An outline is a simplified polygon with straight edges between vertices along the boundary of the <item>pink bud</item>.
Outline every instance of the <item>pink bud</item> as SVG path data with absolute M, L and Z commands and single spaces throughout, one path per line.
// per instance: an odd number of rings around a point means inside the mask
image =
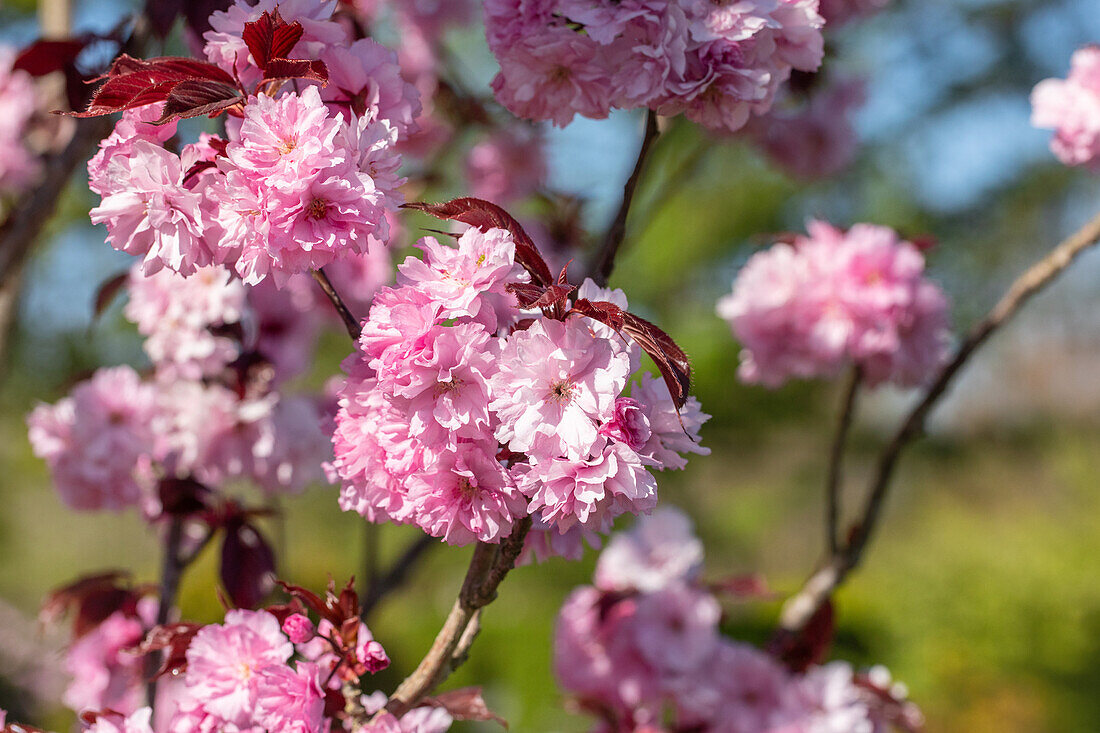
M 292 614 L 286 618 L 283 623 L 282 628 L 289 638 L 292 643 L 299 644 L 306 643 L 316 635 L 316 629 L 310 619 L 304 615 L 300 614 Z
M 640 403 L 632 398 L 620 397 L 615 400 L 613 419 L 600 427 L 599 433 L 623 443 L 636 450 L 643 446 L 649 439 L 651 435 L 651 427 Z
M 359 650 L 359 661 L 366 667 L 367 671 L 373 674 L 389 666 L 390 660 L 381 643 L 373 640 L 361 646 Z

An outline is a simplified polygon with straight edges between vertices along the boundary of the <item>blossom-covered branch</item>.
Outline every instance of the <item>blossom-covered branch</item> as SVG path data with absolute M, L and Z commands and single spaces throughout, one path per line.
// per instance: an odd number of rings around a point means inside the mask
M 780 627 L 788 631 L 800 631 L 859 563 L 876 527 L 898 461 L 905 448 L 922 433 L 929 413 L 944 395 L 954 378 L 974 353 L 1034 295 L 1048 285 L 1082 254 L 1100 240 L 1100 215 L 1097 215 L 1017 278 L 993 308 L 973 326 L 956 350 L 954 356 L 941 368 L 879 456 L 864 507 L 848 541 L 827 559 L 826 564 L 808 579 L 800 591 L 788 600 L 781 613 Z

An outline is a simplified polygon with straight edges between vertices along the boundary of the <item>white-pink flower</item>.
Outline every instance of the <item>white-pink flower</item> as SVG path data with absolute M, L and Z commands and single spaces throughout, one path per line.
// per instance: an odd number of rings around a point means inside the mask
M 289 733 L 319 733 L 326 729 L 324 720 L 325 694 L 321 684 L 320 669 L 315 663 L 299 661 L 293 669 L 286 665 L 270 665 L 259 670 L 254 719 L 267 730 Z
M 1094 169 L 1100 167 L 1100 45 L 1090 45 L 1079 49 L 1073 54 L 1069 73 L 1066 79 L 1045 79 L 1034 88 L 1031 98 L 1033 109 L 1031 122 L 1037 127 L 1055 129 L 1055 135 L 1051 142 L 1051 149 L 1062 162 L 1068 165 L 1086 165 Z
M 91 379 L 78 385 L 69 396 L 52 405 L 40 404 L 27 418 L 30 441 L 36 455 L 47 462 L 57 490 L 64 503 L 76 510 L 118 510 L 141 502 L 152 482 L 150 467 L 154 450 L 152 424 L 155 412 L 155 392 L 132 368 L 122 366 L 98 370 Z
M 507 341 L 500 357 L 500 369 L 491 382 L 494 399 L 490 407 L 498 413 L 501 423 L 496 432 L 497 439 L 517 452 L 524 452 L 547 458 L 563 455 L 584 463 L 597 442 L 599 425 L 612 418 L 615 398 L 623 391 L 630 368 L 629 356 L 614 349 L 608 340 L 593 335 L 582 318 L 572 318 L 564 322 L 540 318 L 527 330 L 514 333 Z
M 656 509 L 651 515 L 640 517 L 630 531 L 615 534 L 600 555 L 595 572 L 595 585 L 603 591 L 630 591 L 653 592 L 676 582 L 689 582 L 697 576 L 702 567 L 703 555 L 702 543 L 694 534 L 691 520 L 678 509 L 663 506 Z
M 94 722 L 90 725 L 82 726 L 82 733 L 153 733 L 151 722 L 152 710 L 148 707 L 143 707 L 127 715 L 115 712 L 98 714 Z
M 186 685 L 191 695 L 207 711 L 234 725 L 243 726 L 252 723 L 263 679 L 262 670 L 270 666 L 284 666 L 293 653 L 293 646 L 282 632 L 278 620 L 265 611 L 233 610 L 226 613 L 225 623 L 205 626 L 195 635 L 186 653 L 187 661 Z

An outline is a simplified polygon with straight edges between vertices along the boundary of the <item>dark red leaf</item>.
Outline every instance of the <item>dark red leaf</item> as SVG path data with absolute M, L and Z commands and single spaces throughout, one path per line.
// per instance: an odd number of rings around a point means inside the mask
M 22 50 L 13 63 L 13 69 L 25 71 L 32 76 L 42 76 L 53 72 L 65 70 L 73 65 L 79 55 L 89 43 L 90 38 L 54 40 L 39 40 Z
M 621 331 L 624 324 L 623 310 L 615 304 L 605 301 L 591 301 L 587 299 L 579 299 L 573 304 L 572 312 L 589 317 L 602 323 L 617 331 Z
M 203 80 L 188 80 L 176 84 L 167 95 L 166 102 L 162 115 L 155 124 L 163 124 L 176 119 L 188 118 L 206 115 L 215 116 L 219 112 L 234 105 L 244 102 L 245 98 L 235 86 Z
M 156 626 L 149 630 L 140 643 L 128 650 L 132 655 L 143 656 L 161 650 L 167 650 L 153 679 L 168 674 L 179 674 L 187 668 L 186 651 L 196 633 L 203 627 L 200 623 L 180 622 Z
M 40 611 L 39 618 L 42 623 L 53 623 L 67 612 L 73 615 L 73 639 L 78 638 L 92 630 L 115 612 L 121 610 L 129 614 L 135 613 L 137 600 L 146 589 L 131 587 L 128 574 L 116 571 L 83 577 L 68 585 L 53 591 L 47 596 Z
M 424 212 L 439 219 L 460 221 L 484 231 L 493 228 L 505 229 L 512 234 L 516 245 L 516 261 L 530 273 L 534 284 L 546 287 L 554 284 L 554 278 L 548 266 L 535 246 L 533 241 L 518 222 L 502 208 L 490 202 L 475 198 L 467 197 L 452 200 L 444 203 L 430 204 L 419 202 L 406 203 L 402 207 Z
M 86 111 L 70 114 L 76 117 L 90 117 L 108 114 L 167 100 L 171 92 L 179 85 L 185 82 L 207 82 L 212 94 L 220 98 L 227 96 L 226 88 L 232 88 L 234 95 L 240 94 L 235 81 L 228 73 L 213 64 L 180 57 L 164 57 L 147 60 L 136 59 L 123 53 L 112 65 L 104 78 L 104 83 L 96 90 Z M 188 87 L 191 94 L 195 93 L 193 84 Z
M 773 637 L 769 645 L 769 652 L 785 664 L 791 671 L 800 673 L 824 660 L 831 645 L 835 630 L 834 608 L 831 600 L 827 600 L 813 615 L 803 629 L 796 633 L 780 629 Z
M 266 11 L 255 21 L 246 23 L 242 37 L 248 48 L 256 65 L 266 72 L 269 64 L 273 59 L 286 59 L 303 34 L 303 26 L 297 21 L 288 24 L 280 15 L 276 7 L 274 15 Z
M 248 522 L 238 521 L 226 524 L 221 556 L 220 569 L 221 581 L 232 603 L 239 608 L 257 608 L 274 587 L 274 577 L 275 561 L 272 549 L 254 525 Z
M 298 78 L 321 82 L 322 86 L 327 84 L 329 76 L 327 68 L 323 61 L 317 60 L 297 60 L 282 58 L 275 58 L 270 60 L 264 71 L 264 80 L 284 80 Z
M 187 478 L 162 478 L 158 484 L 158 494 L 161 504 L 161 510 L 162 514 L 171 516 L 184 517 L 200 513 L 208 508 L 208 500 L 211 492 L 207 486 L 193 479 Z
M 97 290 L 94 302 L 93 318 L 97 318 L 101 316 L 106 309 L 121 291 L 127 283 L 129 276 L 128 271 L 124 271 L 102 282 Z
M 505 287 L 507 291 L 516 296 L 519 308 L 524 309 L 528 309 L 533 308 L 535 303 L 542 297 L 546 290 L 544 287 L 528 283 L 507 283 Z
M 504 719 L 491 711 L 483 698 L 481 687 L 468 687 L 451 691 L 425 699 L 424 703 L 431 706 L 444 708 L 455 720 L 495 721 L 507 729 L 508 725 Z
M 690 388 L 691 376 L 690 363 L 687 356 L 667 334 L 655 325 L 629 312 L 623 312 L 623 331 L 634 339 L 656 364 L 677 408 L 682 408 L 686 402 Z

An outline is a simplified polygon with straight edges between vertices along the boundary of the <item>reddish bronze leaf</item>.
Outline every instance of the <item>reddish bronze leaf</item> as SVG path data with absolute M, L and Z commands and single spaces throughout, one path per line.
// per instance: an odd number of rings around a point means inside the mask
M 146 589 L 130 587 L 128 574 L 116 571 L 83 577 L 68 585 L 53 591 L 47 596 L 39 613 L 39 620 L 43 623 L 53 623 L 67 612 L 72 612 L 73 620 L 72 638 L 78 638 L 91 631 L 115 612 L 121 610 L 131 615 L 135 614 L 137 601 Z
M 634 339 L 639 345 L 655 362 L 677 408 L 682 408 L 686 402 L 690 388 L 691 369 L 688 357 L 666 333 L 655 325 L 629 312 L 623 312 L 623 323 L 622 330 Z
M 533 241 L 516 219 L 496 204 L 476 198 L 468 197 L 455 199 L 445 203 L 431 204 L 416 202 L 404 204 L 403 208 L 418 210 L 440 219 L 460 221 L 484 231 L 493 228 L 505 229 L 512 234 L 516 247 L 516 261 L 530 273 L 533 284 L 544 286 L 554 285 L 554 278 L 548 266 L 535 246 Z
M 286 59 L 303 34 L 303 26 L 297 21 L 288 24 L 281 16 L 276 8 L 274 14 L 266 11 L 255 21 L 246 23 L 242 36 L 257 66 L 266 72 L 269 62 L 274 59 Z
M 128 271 L 124 271 L 102 282 L 97 290 L 94 302 L 93 319 L 100 317 L 106 309 L 126 285 L 129 277 Z
M 835 628 L 834 611 L 832 601 L 828 599 L 813 615 L 803 629 L 797 633 L 784 630 L 778 631 L 773 637 L 769 645 L 769 652 L 784 663 L 790 671 L 802 673 L 812 665 L 820 663 L 826 656 L 833 639 Z
M 174 89 L 185 82 L 203 82 L 211 90 L 206 93 L 208 104 L 211 96 L 224 99 L 231 87 L 233 96 L 241 93 L 232 77 L 216 65 L 182 57 L 164 57 L 147 60 L 136 59 L 124 54 L 113 63 L 102 84 L 95 92 L 86 111 L 68 114 L 77 117 L 91 117 L 104 115 L 167 100 Z M 184 97 L 195 94 L 204 85 L 191 83 L 181 93 Z M 174 105 L 185 109 L 190 107 L 177 99 Z
M 220 575 L 222 583 L 232 603 L 239 608 L 257 608 L 274 587 L 275 557 L 270 546 L 254 525 L 244 521 L 233 521 L 226 524 L 221 554 Z
M 274 58 L 269 61 L 264 71 L 264 77 L 265 81 L 278 80 L 285 80 L 299 78 L 320 82 L 324 86 L 328 84 L 328 69 L 322 60 L 300 60 L 281 58 Z
M 140 656 L 144 656 L 153 652 L 163 650 L 168 650 L 154 676 L 154 680 L 166 674 L 179 674 L 187 668 L 186 651 L 196 633 L 202 628 L 201 624 L 186 622 L 169 624 L 154 626 L 137 645 L 127 650 L 131 653 Z
M 214 116 L 227 108 L 244 102 L 245 98 L 235 86 L 203 80 L 188 80 L 176 84 L 168 93 L 162 115 L 155 124 L 164 124 L 172 120 L 207 115 Z
M 84 38 L 57 40 L 40 40 L 28 46 L 20 52 L 13 63 L 13 70 L 19 70 L 24 71 L 33 76 L 41 76 L 58 71 L 63 71 L 75 63 L 76 59 L 87 45 L 90 39 Z

